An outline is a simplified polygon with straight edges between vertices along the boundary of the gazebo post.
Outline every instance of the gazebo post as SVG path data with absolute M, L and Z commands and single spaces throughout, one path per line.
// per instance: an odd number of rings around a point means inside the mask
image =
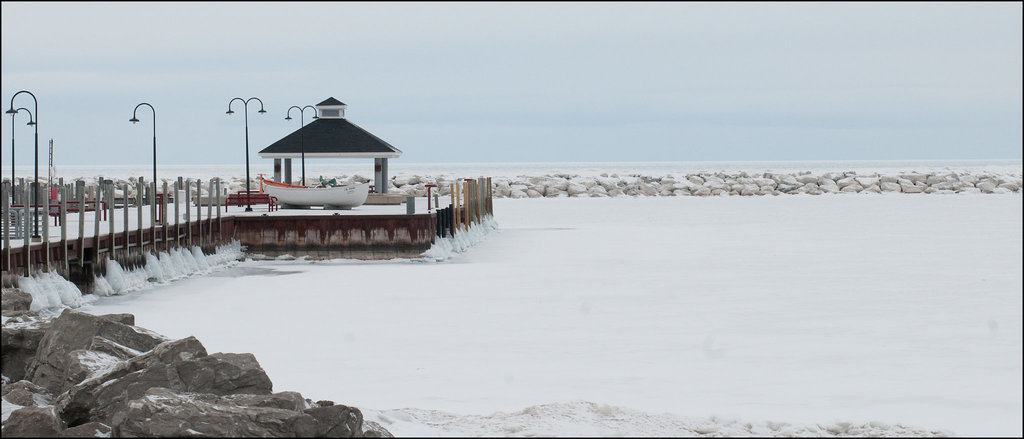
M 386 194 L 389 182 L 388 177 L 388 158 L 375 158 L 375 193 L 382 194 Z

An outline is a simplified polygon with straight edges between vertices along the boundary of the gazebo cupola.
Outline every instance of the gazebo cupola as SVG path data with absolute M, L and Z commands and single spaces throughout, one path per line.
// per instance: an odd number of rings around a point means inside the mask
M 332 97 L 330 97 L 315 106 L 318 118 L 334 119 L 341 118 L 345 118 L 345 110 L 348 106 L 340 101 Z

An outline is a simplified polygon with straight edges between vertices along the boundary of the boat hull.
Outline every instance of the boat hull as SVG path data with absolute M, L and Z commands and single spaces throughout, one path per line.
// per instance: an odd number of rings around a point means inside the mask
M 277 198 L 278 202 L 284 208 L 307 208 L 313 206 L 321 206 L 325 209 L 340 209 L 345 210 L 365 204 L 369 191 L 369 183 L 334 187 L 312 188 L 278 187 L 268 184 L 263 185 L 265 192 Z

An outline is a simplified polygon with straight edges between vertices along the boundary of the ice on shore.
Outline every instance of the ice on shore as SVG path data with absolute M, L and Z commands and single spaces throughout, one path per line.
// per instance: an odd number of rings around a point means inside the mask
M 41 272 L 19 278 L 19 288 L 32 296 L 31 311 L 52 311 L 66 307 L 77 308 L 95 300 L 97 296 L 105 296 L 116 295 L 149 287 L 154 283 L 164 283 L 194 275 L 207 273 L 241 258 L 242 254 L 241 246 L 238 240 L 218 247 L 213 255 L 205 255 L 199 247 L 174 249 L 168 252 L 160 252 L 159 255 L 147 254 L 145 266 L 127 270 L 114 260 L 106 260 L 106 273 L 95 277 L 94 294 L 84 296 L 77 286 L 55 272 Z
M 96 297 L 92 296 L 84 297 L 77 286 L 55 272 L 50 272 L 42 272 L 19 279 L 19 286 L 21 290 L 32 295 L 32 301 L 30 307 L 30 311 L 40 311 L 48 309 L 67 307 L 78 308 Z
M 219 246 L 213 254 L 207 255 L 197 246 L 190 248 L 179 248 L 157 254 L 147 253 L 145 266 L 134 269 L 126 269 L 114 260 L 107 260 L 106 276 L 96 275 L 94 294 L 101 296 L 116 295 L 148 287 L 152 283 L 164 283 L 193 275 L 207 273 L 212 269 L 240 259 L 242 255 L 241 245 L 237 240 L 230 243 Z
M 435 261 L 443 261 L 449 259 L 452 255 L 464 252 L 471 247 L 484 240 L 487 234 L 498 229 L 498 225 L 493 216 L 487 215 L 480 223 L 471 225 L 465 230 L 460 231 L 452 236 L 437 238 L 431 248 L 422 254 L 423 258 Z

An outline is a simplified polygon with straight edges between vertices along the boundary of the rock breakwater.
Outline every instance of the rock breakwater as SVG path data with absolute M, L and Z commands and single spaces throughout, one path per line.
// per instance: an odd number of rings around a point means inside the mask
M 326 401 L 313 402 L 295 391 L 273 392 L 272 382 L 251 353 L 209 353 L 194 336 L 174 341 L 135 325 L 135 318 L 131 313 L 99 316 L 66 309 L 57 317 L 45 317 L 29 309 L 31 295 L 12 289 L 3 291 L 2 363 L 3 437 L 138 437 L 142 436 L 287 437 L 393 437 L 385 428 L 364 419 L 359 409 Z
M 841 172 L 759 172 L 731 171 L 683 173 L 655 175 L 633 173 L 602 173 L 598 175 L 584 175 L 568 173 L 552 173 L 540 175 L 499 176 L 491 178 L 494 198 L 615 197 L 666 196 L 719 196 L 734 195 L 745 196 L 768 195 L 876 193 L 939 194 L 972 193 L 985 194 L 1020 193 L 1022 186 L 1022 174 L 1018 172 L 959 171 L 955 170 L 933 171 L 923 172 L 900 172 L 896 173 L 845 171 Z M 399 175 L 389 178 L 389 193 L 420 197 L 427 196 L 427 185 L 438 185 L 434 192 L 446 197 L 449 193 L 449 184 L 462 179 L 449 175 Z M 245 179 L 241 177 L 224 177 L 222 191 L 229 193 L 245 189 Z M 356 174 L 332 176 L 340 184 L 372 182 L 372 178 Z M 135 177 L 116 181 L 118 188 L 124 183 L 134 184 Z M 205 186 L 201 190 L 203 198 L 209 195 Z M 115 189 L 115 196 L 122 196 L 119 189 Z M 255 180 L 250 183 L 258 188 L 259 182 Z
M 749 174 L 745 172 L 729 173 L 722 172 L 656 176 L 605 174 L 598 176 L 586 176 L 563 174 L 552 174 L 540 176 L 501 177 L 492 179 L 494 197 L 503 198 L 657 196 L 713 196 L 736 195 L 742 196 L 802 194 L 878 193 L 937 194 L 972 193 L 986 194 L 1019 193 L 1022 186 L 1021 174 L 977 174 L 952 172 L 942 173 L 861 174 L 851 171 L 816 174 L 809 172 L 795 173 L 769 173 Z M 438 184 L 441 195 L 447 195 L 449 181 L 428 176 L 402 176 L 391 179 L 391 192 L 415 196 L 426 196 L 426 184 Z

